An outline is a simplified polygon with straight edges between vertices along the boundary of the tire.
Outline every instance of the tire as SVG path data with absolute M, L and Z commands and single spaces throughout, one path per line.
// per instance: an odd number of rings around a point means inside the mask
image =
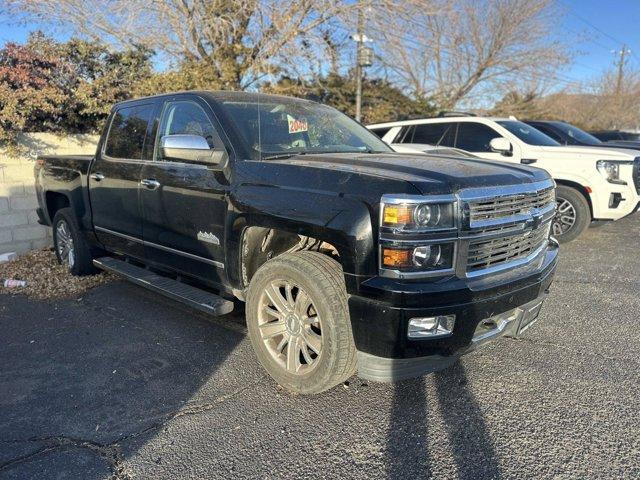
M 566 243 L 572 241 L 582 234 L 584 230 L 588 227 L 591 221 L 591 214 L 589 205 L 585 197 L 577 190 L 571 187 L 559 185 L 556 190 L 556 200 L 558 204 L 558 210 L 553 220 L 552 233 L 560 243 Z M 566 224 L 573 219 L 573 223 L 569 226 Z
M 249 336 L 258 360 L 272 378 L 283 387 L 292 392 L 303 394 L 313 394 L 322 392 L 344 381 L 354 374 L 356 369 L 356 353 L 348 310 L 346 289 L 341 266 L 336 261 L 321 253 L 305 251 L 282 255 L 263 264 L 252 278 L 248 290 L 246 306 L 246 317 Z
M 84 235 L 80 229 L 74 213 L 71 208 L 62 208 L 56 212 L 53 221 L 53 237 L 54 249 L 57 259 L 60 264 L 66 265 L 71 274 L 77 276 L 87 275 L 99 272 L 93 265 L 90 247 Z

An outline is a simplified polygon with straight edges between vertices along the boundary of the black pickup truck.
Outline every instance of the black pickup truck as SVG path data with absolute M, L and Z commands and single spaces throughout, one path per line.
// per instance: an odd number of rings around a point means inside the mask
M 367 129 L 332 108 L 309 101 L 270 95 L 230 92 L 184 92 L 129 101 L 114 105 L 94 156 L 39 157 L 35 170 L 41 224 L 52 226 L 56 255 L 77 276 L 101 269 L 115 272 L 138 284 L 215 315 L 230 313 L 236 299 L 245 302 L 247 329 L 259 362 L 278 383 L 295 392 L 314 393 L 326 390 L 357 372 L 365 379 L 390 382 L 445 368 L 462 354 L 503 334 L 518 335 L 536 319 L 556 268 L 558 245 L 549 232 L 555 209 L 554 181 L 544 171 L 524 166 L 456 158 L 395 153 Z

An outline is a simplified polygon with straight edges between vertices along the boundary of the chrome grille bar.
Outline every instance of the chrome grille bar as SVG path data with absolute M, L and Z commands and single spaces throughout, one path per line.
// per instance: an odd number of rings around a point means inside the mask
M 468 277 L 476 277 L 505 270 L 530 263 L 542 253 L 548 242 L 552 220 L 556 208 L 554 183 L 551 179 L 547 181 L 494 189 L 486 188 L 460 192 L 463 219 L 461 235 L 463 256 L 458 271 Z

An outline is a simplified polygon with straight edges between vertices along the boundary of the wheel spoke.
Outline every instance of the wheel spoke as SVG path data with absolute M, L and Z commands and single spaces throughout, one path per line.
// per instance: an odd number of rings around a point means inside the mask
M 293 309 L 295 305 L 295 302 L 293 298 L 292 288 L 291 284 L 287 282 L 285 285 L 285 296 L 289 309 Z
M 282 335 L 286 333 L 286 329 L 284 321 L 280 320 L 272 322 L 266 323 L 259 325 L 261 334 L 263 339 L 267 339 L 272 338 L 278 335 Z
M 291 338 L 287 335 L 289 334 L 285 334 L 276 347 L 276 352 L 279 354 L 281 354 L 283 349 L 285 345 L 290 339 Z
M 571 209 L 572 207 L 570 203 L 565 201 L 558 207 L 558 211 L 561 213 L 564 213 Z
M 308 327 L 303 330 L 303 339 L 306 345 L 317 354 L 320 354 L 322 343 L 322 337 L 309 328 Z
M 265 292 L 275 308 L 282 313 L 284 313 L 288 311 L 286 299 L 282 297 L 279 287 L 275 283 L 271 283 L 266 287 Z
M 300 352 L 299 341 L 297 337 L 291 337 L 287 346 L 286 359 L 286 367 L 288 371 L 296 373 L 301 364 L 299 358 Z
M 306 365 L 311 365 L 314 361 L 314 360 L 311 356 L 306 345 L 301 349 L 304 360 L 308 364 Z
M 263 311 L 269 315 L 278 319 L 283 319 L 283 314 L 277 310 L 274 309 L 267 305 L 265 305 L 263 309 Z
M 310 299 L 304 290 L 299 289 L 294 308 L 294 312 L 301 317 L 306 317 L 308 309 L 311 303 Z

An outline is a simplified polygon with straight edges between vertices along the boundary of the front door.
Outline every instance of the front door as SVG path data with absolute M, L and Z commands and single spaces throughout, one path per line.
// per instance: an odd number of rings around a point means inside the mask
M 225 264 L 224 247 L 228 184 L 227 180 L 222 172 L 211 170 L 206 163 L 169 161 L 163 158 L 160 149 L 156 147 L 153 161 L 143 165 L 141 176 L 142 180 L 141 195 L 144 218 L 143 235 L 145 242 L 145 256 L 153 262 L 217 283 L 223 282 Z M 156 138 L 156 146 L 163 136 L 181 134 L 199 135 L 205 138 L 211 148 L 220 148 L 222 143 L 214 125 L 214 121 L 208 105 L 196 97 L 190 96 L 167 101 L 163 106 Z
M 152 103 L 146 104 L 126 105 L 117 109 L 111 117 L 111 121 L 104 143 L 93 164 L 89 177 L 89 187 L 92 216 L 97 237 L 103 245 L 112 251 L 141 258 L 143 254 L 142 235 L 142 216 L 139 195 L 139 186 L 145 138 L 154 107 Z
M 482 158 L 499 161 L 516 162 L 520 162 L 519 151 L 512 143 L 512 152 L 511 156 L 506 156 L 501 153 L 493 151 L 490 146 L 490 142 L 494 138 L 502 137 L 502 135 L 489 126 L 481 123 L 469 122 L 459 122 L 456 138 L 456 147 L 469 152 Z

